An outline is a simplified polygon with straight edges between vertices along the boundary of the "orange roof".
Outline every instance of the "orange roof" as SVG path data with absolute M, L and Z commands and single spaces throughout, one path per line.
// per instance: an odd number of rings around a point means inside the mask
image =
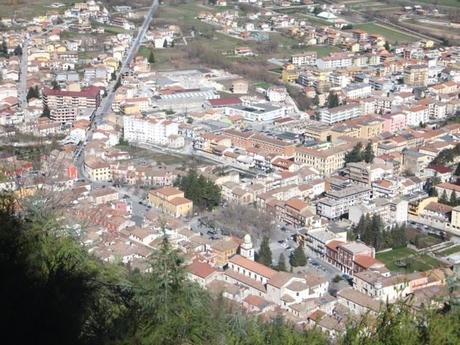
M 154 192 L 167 196 L 170 196 L 175 195 L 183 192 L 178 189 L 179 188 L 171 187 L 165 187 L 158 189 L 154 190 Z
M 286 205 L 298 211 L 300 211 L 304 209 L 306 207 L 308 207 L 307 203 L 301 200 L 296 198 L 293 198 L 286 201 Z
M 234 255 L 234 256 L 230 258 L 229 262 L 244 268 L 250 271 L 267 278 L 272 278 L 277 272 L 274 270 L 264 265 L 248 259 L 239 255 Z
M 335 240 L 333 240 L 329 242 L 326 244 L 326 248 L 327 246 L 328 248 L 333 250 L 336 251 L 338 246 L 345 243 L 346 242 Z
M 376 264 L 381 264 L 383 265 L 380 261 L 372 257 L 365 255 L 356 255 L 354 261 L 356 263 L 360 266 L 367 269 L 375 265 Z
M 192 201 L 186 198 L 182 197 L 176 197 L 169 201 L 171 204 L 176 206 L 188 204 L 193 202 Z
M 196 261 L 193 262 L 193 263 L 186 267 L 187 271 L 201 278 L 205 278 L 209 276 L 213 273 L 217 271 L 216 269 L 211 266 L 207 263 Z

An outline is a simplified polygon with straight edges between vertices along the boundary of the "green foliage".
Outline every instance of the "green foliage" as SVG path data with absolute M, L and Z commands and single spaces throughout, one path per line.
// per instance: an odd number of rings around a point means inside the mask
M 366 161 L 364 162 L 368 163 L 372 163 L 375 157 L 371 142 L 368 143 L 364 149 L 362 143 L 358 142 L 353 148 L 351 151 L 346 153 L 344 158 L 345 162 L 345 163 Z
M 305 266 L 307 262 L 307 258 L 303 249 L 302 246 L 299 245 L 293 252 L 290 257 L 290 265 L 293 267 Z
M 0 57 L 7 57 L 9 56 L 8 51 L 8 47 L 5 39 L 3 39 L 0 49 Z
M 155 57 L 153 51 L 151 50 L 148 58 L 148 62 L 151 64 L 155 63 Z
M 287 271 L 286 262 L 286 261 L 285 257 L 283 253 L 280 253 L 277 266 L 277 270 L 280 271 Z
M 339 106 L 339 99 L 338 95 L 334 92 L 330 92 L 328 96 L 327 103 L 328 108 L 333 108 Z
M 460 143 L 453 148 L 451 149 L 445 149 L 440 152 L 433 160 L 430 165 L 445 165 L 453 161 L 456 157 L 460 155 Z
M 211 210 L 220 204 L 221 200 L 221 190 L 216 184 L 202 175 L 198 175 L 195 170 L 190 170 L 187 175 L 178 177 L 174 184 L 177 187 L 185 192 L 185 197 L 193 201 L 195 207 L 202 210 L 206 209 Z
M 262 240 L 259 252 L 257 254 L 256 261 L 269 267 L 272 265 L 272 253 L 269 244 L 269 238 L 265 235 Z
M 460 176 L 460 163 L 458 163 L 454 172 L 455 177 L 456 176 Z
M 48 106 L 46 104 L 43 109 L 43 111 L 41 117 L 48 117 L 49 119 L 50 115 L 50 110 Z
M 379 215 L 370 216 L 368 213 L 366 216 L 362 216 L 357 224 L 353 229 L 352 237 L 356 238 L 359 236 L 360 240 L 367 244 L 372 246 L 377 250 L 388 248 L 397 248 L 404 247 L 408 244 L 406 233 L 406 229 L 404 225 L 397 225 L 390 229 L 385 230 L 383 221 Z

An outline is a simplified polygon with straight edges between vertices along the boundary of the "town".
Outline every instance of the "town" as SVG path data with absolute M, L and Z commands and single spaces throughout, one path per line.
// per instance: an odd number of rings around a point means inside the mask
M 104 262 L 121 264 L 136 272 L 148 272 L 149 258 L 166 237 L 185 259 L 187 278 L 210 292 L 232 301 L 247 312 L 268 319 L 280 315 L 300 329 L 318 328 L 333 339 L 342 335 L 350 320 L 377 315 L 387 304 L 407 300 L 414 309 L 424 306 L 441 307 L 448 298 L 459 298 L 460 252 L 460 5 L 449 0 L 435 2 L 363 1 L 270 0 L 148 1 L 42 1 L 40 6 L 12 12 L 6 5 L 0 5 L 0 191 L 13 193 L 20 200 L 41 200 L 44 208 L 58 209 L 66 227 L 90 253 Z

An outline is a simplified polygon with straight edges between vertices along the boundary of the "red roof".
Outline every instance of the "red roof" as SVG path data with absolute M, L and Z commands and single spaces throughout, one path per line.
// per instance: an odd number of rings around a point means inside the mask
M 447 173 L 453 172 L 452 171 L 452 169 L 448 167 L 440 165 L 432 165 L 434 166 L 430 166 L 430 170 L 431 169 L 437 172 L 442 174 Z
M 69 91 L 57 90 L 46 88 L 43 90 L 44 95 L 49 96 L 73 97 L 82 97 L 93 98 L 100 94 L 100 87 L 91 86 L 89 87 L 80 91 Z
M 220 107 L 224 106 L 237 105 L 242 103 L 241 99 L 238 97 L 226 97 L 224 98 L 214 99 L 210 99 L 209 102 L 212 107 Z
M 211 266 L 207 263 L 196 261 L 193 262 L 193 263 L 189 265 L 186 269 L 191 273 L 201 278 L 205 278 L 209 276 L 217 270 Z
M 375 264 L 379 264 L 382 265 L 382 263 L 378 260 L 370 256 L 364 255 L 356 255 L 354 261 L 356 262 L 355 263 L 364 268 L 367 269 L 375 265 Z

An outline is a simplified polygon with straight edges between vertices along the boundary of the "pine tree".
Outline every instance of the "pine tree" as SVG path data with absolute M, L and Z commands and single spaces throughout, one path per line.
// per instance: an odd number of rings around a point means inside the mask
M 8 55 L 8 47 L 5 39 L 3 39 L 2 44 L 0 50 L 0 56 L 7 57 Z
M 33 88 L 31 87 L 29 88 L 26 98 L 28 102 L 30 99 L 35 97 L 35 92 Z
M 151 64 L 155 63 L 155 57 L 153 51 L 150 51 L 150 54 L 148 58 L 148 62 Z
M 439 202 L 445 204 L 449 204 L 449 202 L 447 196 L 446 190 L 444 189 L 442 194 L 441 195 L 440 199 L 439 197 Z
M 460 163 L 458 163 L 456 169 L 454 173 L 455 176 L 460 176 Z
M 48 117 L 49 119 L 50 115 L 50 110 L 48 106 L 46 104 L 43 109 L 43 111 L 41 117 Z
M 318 94 L 316 94 L 313 100 L 313 104 L 317 106 L 319 106 L 320 101 L 319 98 Z
M 40 99 L 40 91 L 38 86 L 37 84 L 34 88 L 34 97 L 38 99 L 39 97 Z
M 359 162 L 363 160 L 362 143 L 360 142 L 358 142 L 353 148 L 351 151 L 346 153 L 344 159 L 345 163 L 354 162 Z
M 370 141 L 366 146 L 366 147 L 362 155 L 362 157 L 366 163 L 372 163 L 375 157 L 375 155 L 372 147 L 372 143 Z
M 277 270 L 280 271 L 287 271 L 286 265 L 286 261 L 285 257 L 283 253 L 280 253 L 280 255 L 278 261 Z
M 257 256 L 257 260 L 256 261 L 260 263 L 270 267 L 272 264 L 272 253 L 269 244 L 269 238 L 266 236 L 264 236 Z
M 335 92 L 331 92 L 330 94 L 329 92 L 327 103 L 328 108 L 333 108 L 339 106 L 339 100 L 338 96 Z
M 290 257 L 290 264 L 292 267 L 296 267 L 305 266 L 307 262 L 307 259 L 304 251 L 302 247 L 299 245 L 293 252 Z
M 60 90 L 60 87 L 56 80 L 53 80 L 52 83 L 52 88 L 55 90 Z
M 391 47 L 388 41 L 386 41 L 384 47 L 388 52 L 391 50 Z
M 457 207 L 458 201 L 455 190 L 453 190 L 450 195 L 449 204 L 449 205 L 455 207 L 456 205 Z

